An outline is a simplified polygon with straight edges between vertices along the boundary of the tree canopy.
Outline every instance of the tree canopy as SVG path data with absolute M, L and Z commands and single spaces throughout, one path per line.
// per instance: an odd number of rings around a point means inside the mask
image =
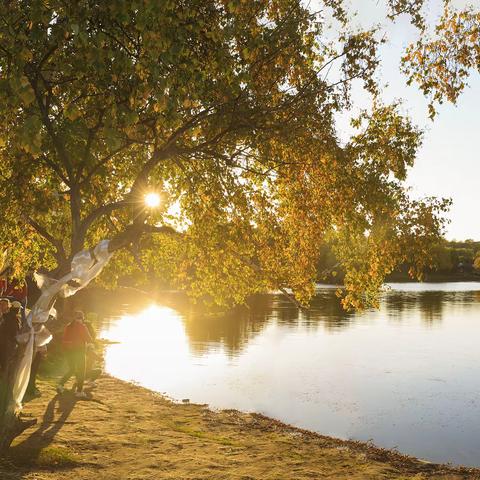
M 415 275 L 430 261 L 429 250 L 441 235 L 448 199 L 411 200 L 404 186 L 407 169 L 412 166 L 423 136 L 396 104 L 384 106 L 380 99 L 376 71 L 379 61 L 377 49 L 384 39 L 378 31 L 354 31 L 341 0 L 322 0 L 316 12 L 297 0 L 168 1 L 18 0 L 0 5 L 0 201 L 0 234 L 17 276 L 40 266 L 57 274 L 67 267 L 74 254 L 104 238 L 124 238 L 118 245 L 124 246 L 103 276 L 112 282 L 117 272 L 140 268 L 157 270 L 191 292 L 220 303 L 242 302 L 248 294 L 269 289 L 290 288 L 299 302 L 306 304 L 313 293 L 320 244 L 331 241 L 346 273 L 344 306 L 359 308 L 374 304 L 384 277 L 399 263 L 409 262 Z M 450 21 L 448 9 L 437 31 L 440 41 L 424 39 L 407 52 L 404 67 L 434 101 L 453 100 L 463 87 L 463 69 L 478 63 L 478 15 L 471 10 L 456 14 L 457 27 Z M 335 127 L 336 114 L 350 110 L 352 82 L 360 82 L 372 98 L 372 108 L 351 121 L 357 132 L 347 141 L 341 141 Z M 421 12 L 423 1 L 390 0 L 391 17 L 407 12 L 419 29 L 425 29 Z M 161 209 L 147 210 L 142 200 L 150 190 L 162 195 Z M 442 42 L 459 52 L 447 58 L 458 66 L 441 67 Z M 459 79 L 452 89 L 445 74 Z M 335 39 L 327 28 L 335 26 Z M 471 36 L 460 39 L 467 29 Z
M 446 1 L 443 14 L 435 28 L 433 33 L 428 31 L 415 43 L 410 45 L 403 60 L 409 83 L 417 82 L 423 93 L 430 98 L 430 117 L 434 117 L 436 113 L 435 106 L 446 101 L 456 103 L 457 99 L 467 85 L 468 78 L 474 70 L 480 71 L 480 10 L 469 7 L 462 10 L 455 10 L 450 7 L 451 2 Z M 423 27 L 424 32 L 427 27 Z

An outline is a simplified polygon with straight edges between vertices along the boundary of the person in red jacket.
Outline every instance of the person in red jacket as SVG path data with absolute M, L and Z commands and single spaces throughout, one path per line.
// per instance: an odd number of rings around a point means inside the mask
M 87 328 L 84 323 L 84 314 L 80 310 L 74 313 L 74 319 L 65 327 L 63 335 L 62 344 L 66 357 L 68 365 L 68 370 L 58 383 L 57 390 L 58 393 L 63 393 L 65 384 L 74 374 L 76 378 L 75 393 L 77 398 L 86 398 L 86 394 L 83 391 L 83 385 L 85 377 L 86 359 L 86 346 L 93 341 Z

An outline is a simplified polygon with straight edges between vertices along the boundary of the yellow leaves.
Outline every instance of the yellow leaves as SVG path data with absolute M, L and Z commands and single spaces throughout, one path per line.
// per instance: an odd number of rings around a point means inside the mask
M 65 110 L 64 113 L 65 117 L 71 121 L 74 121 L 81 116 L 81 112 L 79 108 L 74 104 L 69 104 Z
M 198 137 L 198 136 L 202 131 L 202 127 L 201 125 L 197 125 L 191 129 L 191 134 L 193 138 Z
M 194 106 L 194 102 L 190 99 L 189 98 L 185 98 L 182 103 L 182 106 L 185 108 L 192 108 L 190 107 Z
M 413 56 L 413 60 L 418 62 L 421 63 L 422 63 L 423 59 L 423 54 L 421 50 L 418 50 L 414 52 Z
M 30 154 L 35 158 L 39 156 L 41 152 L 41 151 L 38 144 L 37 145 L 36 139 L 38 139 L 38 137 L 34 137 L 31 141 L 26 141 L 22 142 L 22 147 L 25 152 Z
M 27 48 L 25 47 L 21 49 L 18 54 L 20 58 L 26 62 L 28 62 L 32 61 L 33 57 L 33 53 Z
M 241 11 L 241 6 L 236 4 L 234 1 L 229 1 L 227 5 L 227 8 L 230 13 L 237 13 L 240 9 Z
M 408 83 L 417 82 L 424 94 L 430 98 L 429 113 L 432 120 L 436 112 L 434 104 L 441 103 L 445 100 L 455 103 L 457 99 L 467 84 L 465 80 L 469 75 L 471 67 L 477 69 L 480 64 L 480 49 L 479 42 L 480 14 L 469 8 L 459 11 L 452 11 L 446 6 L 442 17 L 435 27 L 435 38 L 430 38 L 425 35 L 415 44 L 409 47 L 406 55 L 402 60 L 404 70 L 408 76 Z
M 186 232 L 177 246 L 162 245 L 162 262 L 157 263 L 155 247 L 145 259 L 160 275 L 170 262 L 175 275 L 199 296 L 205 293 L 216 301 L 242 301 L 247 295 L 270 286 L 289 285 L 304 303 L 312 295 L 316 256 L 324 236 L 333 230 L 332 225 L 363 233 L 367 215 L 375 216 L 380 204 L 388 212 L 402 210 L 396 203 L 398 193 L 378 173 L 380 169 L 362 169 L 358 141 L 354 155 L 337 142 L 333 117 L 343 106 L 340 92 L 328 90 L 315 71 L 317 58 L 332 58 L 331 48 L 323 48 L 316 21 L 300 3 L 285 1 L 261 3 L 250 0 L 230 0 L 184 5 L 170 0 L 168 8 L 152 0 L 147 7 L 145 2 L 114 2 L 104 10 L 99 1 L 92 7 L 100 16 L 103 31 L 85 29 L 85 20 L 74 5 L 68 17 L 59 11 L 59 21 L 42 29 L 36 20 L 31 35 L 40 30 L 41 38 L 58 39 L 59 46 L 44 65 L 45 83 L 39 82 L 40 92 L 51 86 L 50 116 L 75 170 L 81 177 L 99 162 L 100 166 L 82 185 L 82 215 L 88 215 L 88 209 L 122 198 L 148 160 L 157 158 L 152 153 L 169 138 L 174 138 L 175 150 L 189 153 L 165 158 L 149 173 L 151 182 L 169 181 L 173 196 L 180 202 L 178 218 Z M 15 111 L 6 114 L 12 120 L 14 135 L 6 138 L 14 153 L 1 152 L 3 157 L 16 161 L 43 153 L 53 162 L 61 163 L 49 137 L 38 118 L 27 116 L 39 109 L 27 78 L 18 74 L 3 90 L 13 92 Z M 386 159 L 376 158 L 381 167 L 398 166 L 392 161 L 390 138 L 404 145 L 412 143 L 396 124 L 380 133 L 385 122 L 379 122 L 363 147 L 363 158 L 379 144 Z M 51 224 L 58 235 L 68 237 L 69 214 L 56 215 L 61 208 L 68 212 L 68 199 L 56 196 L 52 202 L 42 201 L 34 206 L 40 221 Z M 43 162 L 29 162 L 30 172 L 19 172 L 27 185 L 30 177 L 46 183 L 50 192 L 66 191 L 56 172 Z M 349 263 L 352 291 L 372 290 L 375 285 L 362 268 L 361 250 L 351 252 L 346 246 L 345 257 L 358 261 Z M 88 233 L 88 243 L 114 233 L 110 220 L 119 228 L 129 223 L 131 212 L 126 210 L 111 218 L 100 218 Z M 32 59 L 31 44 L 35 65 L 39 64 L 48 47 L 25 37 L 18 46 L 20 67 Z M 374 40 L 361 34 L 356 40 L 352 65 L 372 65 Z M 378 248 L 370 257 L 377 280 L 383 271 Z M 31 188 L 20 200 L 30 206 L 36 201 Z M 51 15 L 47 2 L 38 2 L 39 9 Z M 420 63 L 429 54 L 422 52 L 414 57 Z M 117 270 L 131 268 L 125 259 Z M 209 114 L 193 117 L 201 107 Z M 350 72 L 364 78 L 361 68 Z M 409 150 L 398 160 L 409 160 Z M 243 259 L 260 268 L 260 273 Z M 65 32 L 71 41 L 61 40 Z
M 253 58 L 253 54 L 251 50 L 246 47 L 242 49 L 242 55 L 244 59 L 248 61 L 249 60 Z
M 168 104 L 168 100 L 166 96 L 164 96 L 157 99 L 157 100 L 153 105 L 153 110 L 158 113 L 162 112 L 166 109 Z
M 148 71 L 139 61 L 135 66 L 135 71 L 141 81 L 147 79 L 148 75 Z

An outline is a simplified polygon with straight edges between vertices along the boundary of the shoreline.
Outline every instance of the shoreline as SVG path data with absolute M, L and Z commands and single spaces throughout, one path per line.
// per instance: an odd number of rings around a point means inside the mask
M 98 388 L 89 392 L 89 400 L 77 400 L 68 392 L 60 396 L 55 394 L 52 381 L 40 381 L 39 386 L 43 396 L 24 405 L 24 414 L 36 416 L 38 423 L 15 440 L 7 457 L 0 460 L 0 478 L 7 480 L 58 480 L 66 478 L 105 480 L 117 478 L 123 480 L 164 479 L 291 479 L 324 478 L 367 479 L 480 479 L 480 468 L 474 468 L 432 463 L 364 442 L 338 439 L 292 426 L 260 414 L 240 412 L 236 410 L 212 410 L 208 406 L 190 403 L 178 403 L 152 390 L 105 375 L 98 382 Z

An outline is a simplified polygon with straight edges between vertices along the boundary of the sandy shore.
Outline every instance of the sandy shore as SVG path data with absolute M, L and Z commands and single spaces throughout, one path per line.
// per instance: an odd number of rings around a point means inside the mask
M 76 479 L 80 480 L 209 479 L 255 480 L 260 479 L 319 479 L 323 478 L 346 479 L 480 479 L 480 469 L 455 468 L 427 463 L 358 442 L 342 441 L 294 428 L 256 414 L 248 414 L 230 410 L 215 412 L 201 405 L 173 403 L 155 392 L 109 377 L 98 380 L 98 387 L 92 391 L 88 400 L 76 400 L 70 392 L 57 396 L 51 383 L 40 382 L 42 397 L 27 403 L 24 412 L 38 418 L 37 426 L 27 431 L 15 441 L 8 457 L 0 460 L 0 480 L 53 480 Z

